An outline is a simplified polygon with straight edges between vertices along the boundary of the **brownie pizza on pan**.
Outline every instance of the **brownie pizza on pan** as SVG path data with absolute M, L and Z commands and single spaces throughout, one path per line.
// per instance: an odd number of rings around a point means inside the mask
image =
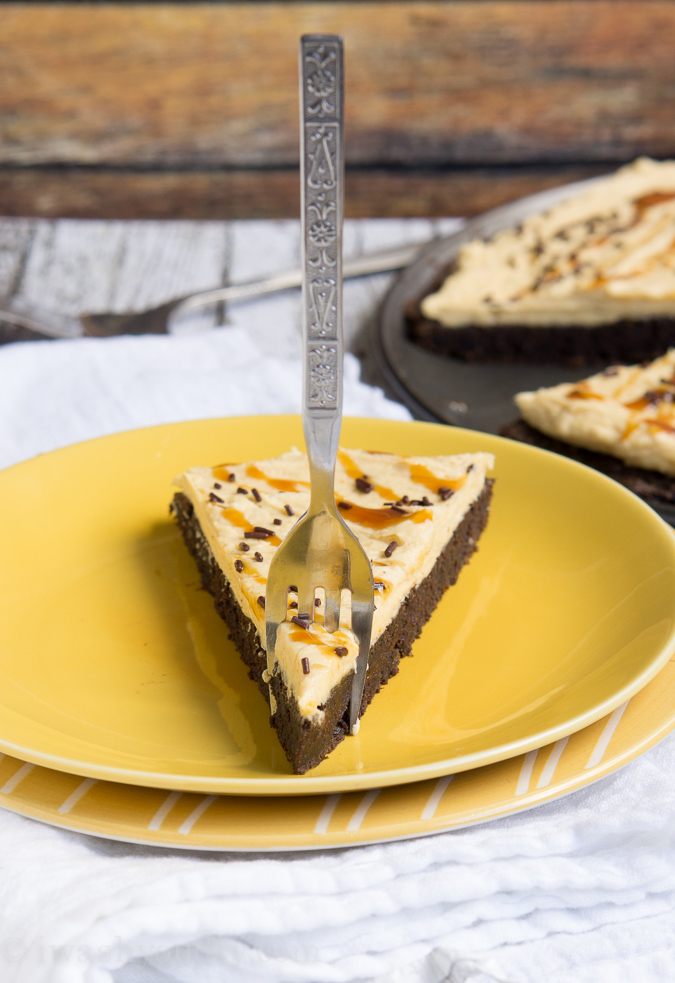
M 346 736 L 348 705 L 358 646 L 349 626 L 330 634 L 323 626 L 321 596 L 316 596 L 314 612 L 298 612 L 295 592 L 288 594 L 288 620 L 279 627 L 273 673 L 267 672 L 264 623 L 266 579 L 272 554 L 309 504 L 309 473 L 306 455 L 294 449 L 276 458 L 263 461 L 189 469 L 177 478 L 171 511 L 198 566 L 204 587 L 213 594 L 217 611 L 226 622 L 250 675 L 270 704 L 270 721 L 295 773 L 301 774 L 318 765 Z M 433 457 L 408 457 L 350 449 L 339 451 L 335 480 L 336 499 L 343 516 L 361 542 L 372 564 L 376 593 L 371 652 L 360 714 L 399 667 L 445 592 L 471 557 L 488 520 L 493 481 L 486 475 L 493 464 L 492 454 L 480 453 Z M 349 625 L 348 609 L 340 623 Z
M 615 365 L 583 380 L 516 394 L 515 401 L 522 417 L 502 427 L 500 434 L 563 454 L 602 471 L 621 483 L 656 507 L 675 503 L 675 348 L 671 350 L 651 362 L 638 365 Z
M 576 365 L 642 361 L 653 358 L 675 343 L 675 162 L 641 158 L 606 178 L 591 182 L 587 188 L 544 211 L 531 214 L 515 227 L 504 229 L 486 239 L 476 238 L 466 244 L 430 293 L 410 303 L 406 313 L 410 337 L 423 347 L 439 354 L 473 361 L 554 362 Z

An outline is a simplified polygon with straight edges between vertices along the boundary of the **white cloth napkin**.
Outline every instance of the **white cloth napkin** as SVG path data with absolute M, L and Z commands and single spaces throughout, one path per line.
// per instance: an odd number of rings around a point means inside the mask
M 193 854 L 113 842 L 64 831 L 0 810 L 0 978 L 3 983 L 225 983 L 244 980 L 283 983 L 465 983 L 661 983 L 675 978 L 675 738 L 670 738 L 621 771 L 562 800 L 510 818 L 424 839 L 329 852 L 282 855 Z M 25 344 L 0 349 L 0 466 L 76 441 L 124 429 L 189 418 L 298 410 L 300 369 L 296 362 L 262 355 L 240 328 L 229 328 L 198 336 L 178 338 L 155 337 Z M 357 362 L 350 356 L 346 362 L 345 412 L 405 419 L 408 413 L 359 381 Z

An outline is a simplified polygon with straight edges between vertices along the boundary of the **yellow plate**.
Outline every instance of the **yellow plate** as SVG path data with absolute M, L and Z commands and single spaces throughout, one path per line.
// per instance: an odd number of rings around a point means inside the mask
M 268 724 L 266 705 L 235 652 L 167 512 L 172 477 L 187 466 L 272 456 L 302 440 L 299 418 L 267 417 L 192 422 L 135 431 L 72 446 L 1 472 L 0 574 L 0 750 L 30 762 L 85 776 L 160 788 L 234 794 L 285 795 L 355 790 L 421 780 L 494 762 L 548 744 L 605 716 L 648 682 L 675 651 L 675 537 L 654 512 L 615 483 L 568 460 L 495 437 L 431 424 L 348 419 L 343 426 L 344 445 L 429 455 L 483 449 L 497 454 L 495 505 L 479 551 L 445 597 L 415 647 L 415 655 L 370 706 L 359 735 L 345 741 L 321 766 L 306 776 L 293 776 Z
M 558 798 L 587 785 L 618 769 L 659 741 L 675 727 L 675 662 L 671 660 L 655 679 L 629 701 L 598 722 L 547 747 L 488 766 L 437 779 L 380 789 L 331 795 L 263 797 L 210 795 L 146 788 L 79 777 L 25 763 L 9 756 L 0 761 L 0 804 L 10 810 L 64 828 L 120 840 L 195 850 L 280 851 L 335 848 L 428 835 L 513 814 Z

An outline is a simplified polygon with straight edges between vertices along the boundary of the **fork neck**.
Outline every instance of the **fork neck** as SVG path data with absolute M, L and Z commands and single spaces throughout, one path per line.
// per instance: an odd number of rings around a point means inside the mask
M 334 474 L 341 427 L 341 414 L 330 411 L 318 411 L 305 408 L 303 414 L 303 426 L 308 455 L 311 486 L 310 512 L 316 513 L 328 506 L 331 511 L 335 511 L 334 496 Z

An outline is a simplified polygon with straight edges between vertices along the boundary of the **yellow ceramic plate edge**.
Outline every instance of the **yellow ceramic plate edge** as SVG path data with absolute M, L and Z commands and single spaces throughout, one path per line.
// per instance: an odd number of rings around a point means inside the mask
M 22 746 L 0 737 L 0 751 L 40 766 L 101 780 L 184 791 L 247 796 L 317 795 L 383 787 L 436 778 L 454 772 L 474 769 L 533 750 L 565 737 L 595 722 L 636 694 L 655 676 L 675 652 L 675 623 L 660 652 L 630 684 L 612 692 L 586 712 L 570 718 L 558 727 L 541 729 L 527 739 L 493 746 L 489 750 L 415 766 L 324 777 L 304 776 L 277 776 L 258 779 L 167 774 L 103 765 L 56 755 Z M 655 535 L 666 536 L 675 561 L 675 537 L 672 530 L 644 502 L 610 479 L 578 463 L 537 448 L 512 442 L 500 437 L 438 424 L 355 418 L 345 418 L 343 433 L 345 446 L 357 446 L 359 427 L 408 428 L 413 427 L 453 436 L 471 443 L 472 449 L 499 452 L 499 448 L 517 447 L 518 453 L 553 461 L 565 472 L 582 471 L 605 486 L 608 497 L 615 497 L 651 522 Z M 211 424 L 270 426 L 299 426 L 299 417 L 272 416 L 201 420 L 136 429 L 65 447 L 63 451 L 144 433 L 161 435 L 177 428 L 198 427 Z M 41 457 L 57 456 L 62 450 L 57 450 Z M 14 466 L 11 470 L 20 469 L 27 461 Z
M 433 780 L 361 792 L 315 796 L 268 798 L 184 793 L 105 782 L 54 771 L 7 757 L 0 760 L 0 805 L 6 809 L 56 827 L 124 842 L 192 850 L 215 851 L 290 852 L 356 846 L 432 835 L 509 816 L 555 800 L 594 783 L 630 763 L 675 729 L 675 662 L 671 659 L 658 676 L 633 698 L 601 720 L 552 745 L 492 765 Z

